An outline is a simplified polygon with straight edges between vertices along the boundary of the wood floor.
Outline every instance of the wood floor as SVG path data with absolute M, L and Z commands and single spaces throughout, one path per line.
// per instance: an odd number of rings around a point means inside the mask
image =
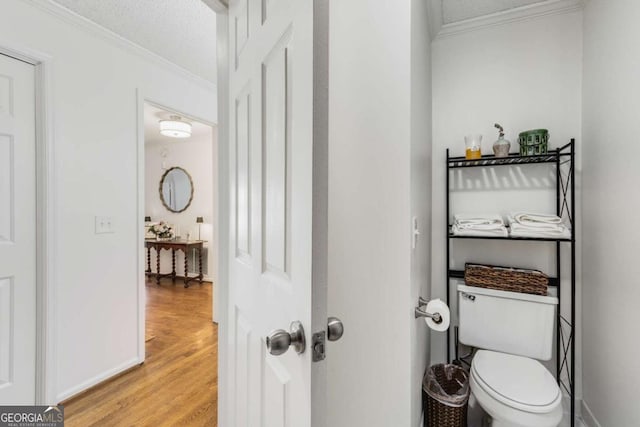
M 194 283 L 186 290 L 178 281 L 175 285 L 168 279 L 162 281 L 160 286 L 148 281 L 146 285 L 147 293 L 146 324 L 147 328 L 146 359 L 144 364 L 114 379 L 108 381 L 65 403 L 65 422 L 67 427 L 110 426 L 217 426 L 217 326 L 211 322 L 211 283 L 200 284 Z

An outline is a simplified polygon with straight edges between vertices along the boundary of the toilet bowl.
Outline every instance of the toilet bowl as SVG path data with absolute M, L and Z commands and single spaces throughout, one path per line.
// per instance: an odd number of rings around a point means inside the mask
M 530 358 L 485 350 L 478 350 L 473 359 L 470 376 L 470 382 L 471 392 L 479 404 L 492 418 L 492 427 L 557 427 L 562 419 L 562 396 L 559 388 L 554 378 L 544 366 L 536 360 Z

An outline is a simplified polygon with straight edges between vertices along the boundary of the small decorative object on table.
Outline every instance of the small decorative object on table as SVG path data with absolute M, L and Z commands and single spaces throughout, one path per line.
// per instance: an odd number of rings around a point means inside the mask
M 511 144 L 509 141 L 504 139 L 504 130 L 502 126 L 497 123 L 493 125 L 499 130 L 499 136 L 498 140 L 493 143 L 493 149 L 495 157 L 501 158 L 508 157 Z
M 154 225 L 148 230 L 154 234 L 157 240 L 169 240 L 174 238 L 174 233 L 172 227 L 164 221 L 162 221 Z
M 467 160 L 480 159 L 481 157 L 481 147 L 482 135 L 478 134 L 469 135 L 465 136 L 465 156 Z
M 202 216 L 198 216 L 196 219 L 196 223 L 198 224 L 198 240 L 201 240 L 201 226 L 204 222 L 203 218 Z
M 538 155 L 547 154 L 548 150 L 548 144 L 549 134 L 547 129 L 538 129 L 521 132 L 519 135 L 520 156 Z

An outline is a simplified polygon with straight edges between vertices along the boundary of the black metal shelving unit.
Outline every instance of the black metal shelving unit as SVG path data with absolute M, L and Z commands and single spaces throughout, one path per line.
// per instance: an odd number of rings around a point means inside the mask
M 511 154 L 505 158 L 497 158 L 493 156 L 484 156 L 475 160 L 468 160 L 464 157 L 451 157 L 447 148 L 446 199 L 446 229 L 447 235 L 446 246 L 447 302 L 449 306 L 452 292 L 451 279 L 464 279 L 464 271 L 451 269 L 451 239 L 469 239 L 546 242 L 555 246 L 555 277 L 550 277 L 549 285 L 557 288 L 558 302 L 556 314 L 556 378 L 560 387 L 569 394 L 571 405 L 571 427 L 575 427 L 575 327 L 576 323 L 575 308 L 576 280 L 575 268 L 576 260 L 575 234 L 573 233 L 575 222 L 575 139 L 571 139 L 569 143 L 544 155 L 526 156 Z M 555 169 L 556 183 L 556 213 L 559 217 L 567 219 L 572 230 L 571 238 L 530 238 L 462 236 L 451 235 L 451 225 L 450 174 L 452 170 L 463 168 L 519 166 L 529 164 L 548 164 Z M 570 264 L 570 313 L 564 313 L 562 309 L 562 291 L 561 276 L 563 264 Z M 458 354 L 457 326 L 447 332 L 447 360 L 452 363 L 451 351 L 452 330 L 454 334 L 455 359 L 465 361 Z M 561 252 L 563 245 L 570 245 L 570 258 L 569 262 L 562 257 Z

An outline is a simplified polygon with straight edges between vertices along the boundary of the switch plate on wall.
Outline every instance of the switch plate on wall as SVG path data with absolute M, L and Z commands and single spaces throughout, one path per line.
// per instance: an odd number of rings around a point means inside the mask
M 115 226 L 113 217 L 107 216 L 95 216 L 95 234 L 115 233 Z

